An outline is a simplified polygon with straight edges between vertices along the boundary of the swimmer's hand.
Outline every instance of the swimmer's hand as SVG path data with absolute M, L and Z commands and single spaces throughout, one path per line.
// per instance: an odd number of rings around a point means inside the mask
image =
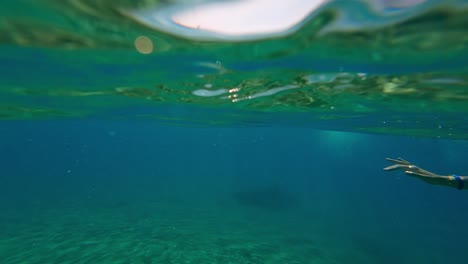
M 410 176 L 422 177 L 426 178 L 427 177 L 431 177 L 429 178 L 440 176 L 436 174 L 423 169 L 413 164 L 412 163 L 401 158 L 394 159 L 390 158 L 387 158 L 388 161 L 395 163 L 396 164 L 383 168 L 387 171 L 399 169 L 404 170 L 404 172 Z

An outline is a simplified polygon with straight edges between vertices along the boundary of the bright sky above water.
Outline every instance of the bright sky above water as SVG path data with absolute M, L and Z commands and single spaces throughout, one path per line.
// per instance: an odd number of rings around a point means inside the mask
M 201 1 L 193 2 L 177 1 L 167 6 L 142 10 L 135 10 L 126 12 L 132 17 L 148 26 L 174 34 L 190 38 L 203 39 L 239 39 L 244 40 L 269 36 L 277 36 L 286 34 L 311 14 L 335 0 L 294 0 L 282 1 L 260 0 L 241 0 L 239 1 Z M 377 13 L 387 13 L 387 10 L 402 11 L 428 2 L 432 0 L 355 0 L 362 4 Z M 354 11 L 339 10 L 340 14 L 333 29 L 340 29 L 365 27 L 369 22 Z M 382 19 L 381 23 L 392 23 L 396 21 Z M 337 1 L 344 5 L 351 2 Z M 396 20 L 405 18 L 396 16 Z M 400 12 L 393 13 L 397 16 Z
M 259 34 L 278 32 L 286 30 L 297 24 L 301 21 L 310 13 L 328 1 L 329 0 L 296 0 L 282 1 L 260 0 L 251 0 L 249 1 L 214 2 L 187 8 L 179 12 L 172 17 L 175 22 L 186 27 L 199 29 L 232 35 L 251 34 Z

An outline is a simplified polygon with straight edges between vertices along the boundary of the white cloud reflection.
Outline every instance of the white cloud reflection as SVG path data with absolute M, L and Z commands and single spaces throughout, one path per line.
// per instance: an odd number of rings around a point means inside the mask
M 172 18 L 176 23 L 186 27 L 215 32 L 230 35 L 261 34 L 265 34 L 285 31 L 296 25 L 307 17 L 306 16 L 329 0 L 293 0 L 283 1 L 261 0 L 243 0 L 245 1 L 213 2 L 186 8 L 173 15 Z
M 309 15 L 316 13 L 322 8 L 333 8 L 338 14 L 334 21 L 322 31 L 353 30 L 365 27 L 376 27 L 397 22 L 406 19 L 434 5 L 443 4 L 437 0 L 276 0 L 237 0 L 227 1 L 205 0 L 194 1 L 176 0 L 170 4 L 142 10 L 123 11 L 138 21 L 150 27 L 187 38 L 205 40 L 249 40 L 270 37 L 277 37 L 286 35 L 298 29 Z M 461 0 L 445 0 L 445 4 L 464 2 Z

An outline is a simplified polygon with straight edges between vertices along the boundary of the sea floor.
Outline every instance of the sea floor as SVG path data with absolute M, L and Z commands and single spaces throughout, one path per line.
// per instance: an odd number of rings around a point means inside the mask
M 58 263 L 62 264 L 73 263 L 143 263 L 221 263 L 225 264 L 264 263 L 324 264 L 333 263 L 414 263 L 423 260 L 417 252 L 406 256 L 403 245 L 399 248 L 386 247 L 384 242 L 352 235 L 354 232 L 346 233 L 346 222 L 341 223 L 342 230 L 337 230 L 336 221 L 329 225 L 300 210 L 270 210 L 242 206 L 234 204 L 197 205 L 193 203 L 177 201 L 111 202 L 76 201 L 58 202 L 56 206 L 33 203 L 26 207 L 5 209 L 0 215 L 0 258 L 2 264 L 19 263 L 29 264 Z

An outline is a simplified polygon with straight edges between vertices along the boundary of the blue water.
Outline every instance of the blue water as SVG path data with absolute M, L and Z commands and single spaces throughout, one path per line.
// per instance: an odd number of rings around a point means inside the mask
M 0 182 L 0 244 L 0 263 L 201 263 L 211 259 L 215 264 L 228 260 L 229 250 L 219 255 L 218 262 L 207 254 L 223 247 L 218 244 L 205 248 L 206 259 L 178 260 L 173 255 L 163 260 L 157 252 L 145 261 L 136 258 L 139 249 L 131 244 L 119 247 L 105 244 L 111 241 L 146 241 L 148 232 L 159 227 L 145 222 L 172 219 L 187 220 L 184 226 L 195 240 L 191 246 L 210 240 L 203 237 L 229 237 L 241 232 L 246 235 L 259 233 L 264 245 L 277 245 L 272 252 L 255 253 L 258 248 L 246 246 L 252 259 L 237 259 L 236 263 L 275 263 L 274 254 L 294 255 L 289 259 L 280 259 L 277 263 L 465 263 L 468 232 L 466 228 L 468 199 L 467 192 L 445 187 L 433 186 L 399 172 L 385 172 L 381 169 L 388 165 L 386 157 L 402 157 L 434 172 L 464 175 L 468 172 L 466 153 L 468 141 L 451 141 L 319 131 L 307 128 L 265 127 L 216 127 L 200 128 L 171 126 L 149 121 L 112 121 L 104 119 L 28 121 L 3 121 L 0 125 L 1 173 Z M 99 231 L 89 234 L 102 248 L 87 254 L 88 248 L 80 247 L 73 252 L 62 246 L 64 257 L 58 258 L 53 247 L 47 247 L 46 243 L 66 243 L 66 238 L 50 242 L 48 232 L 62 226 L 75 238 L 90 224 Z M 132 231 L 119 231 L 121 238 L 111 232 L 111 222 L 102 222 L 101 218 L 116 222 Z M 240 226 L 228 224 L 238 216 L 242 218 Z M 141 238 L 130 237 L 139 227 L 142 231 Z M 179 246 L 180 254 L 194 252 Z M 314 245 L 314 255 L 307 246 L 311 240 Z M 204 231 L 205 224 L 218 229 Z M 28 232 L 43 232 L 38 235 L 29 237 Z M 247 237 L 241 245 L 255 239 Z M 157 207 L 165 205 L 164 214 Z

